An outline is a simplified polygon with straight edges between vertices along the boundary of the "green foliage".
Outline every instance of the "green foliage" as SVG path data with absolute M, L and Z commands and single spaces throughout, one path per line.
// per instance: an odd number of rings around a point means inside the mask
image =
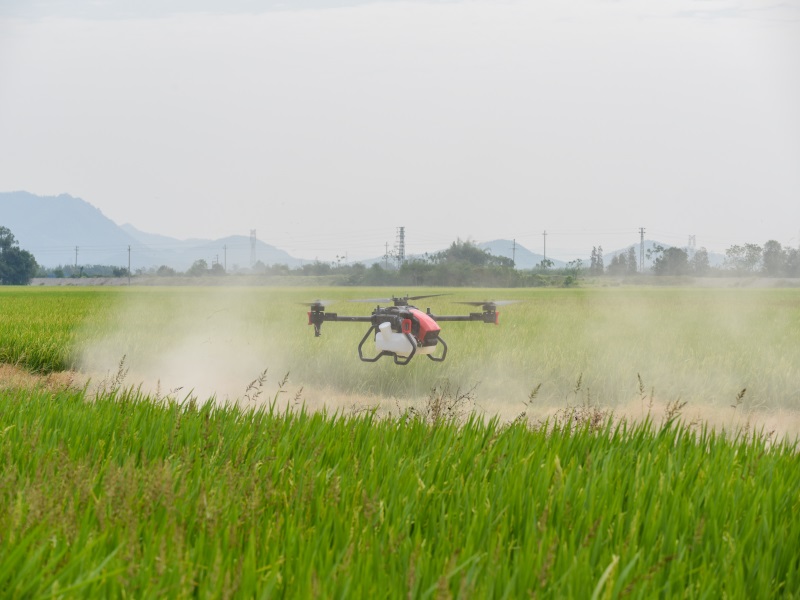
M 606 272 L 610 275 L 620 276 L 627 275 L 634 275 L 638 272 L 636 250 L 631 246 L 627 251 L 621 252 L 615 255 L 610 262 Z
M 469 418 L 463 423 L 404 415 L 388 419 L 282 410 L 273 402 L 260 409 L 150 399 L 134 391 L 118 390 L 91 401 L 81 393 L 0 393 L 0 587 L 8 597 L 546 597 L 562 598 L 727 597 L 750 598 L 780 597 L 800 589 L 796 542 L 800 537 L 800 465 L 796 445 L 761 435 L 726 436 L 707 429 L 694 430 L 673 421 L 662 427 L 605 420 L 556 420 L 539 427 Z
M 208 264 L 206 260 L 202 259 L 197 259 L 187 271 L 186 274 L 190 276 L 199 276 L 208 274 L 209 270 Z
M 27 285 L 37 272 L 38 266 L 34 257 L 30 252 L 20 249 L 12 232 L 6 227 L 0 225 L 0 285 Z
M 602 246 L 597 247 L 593 247 L 590 258 L 589 274 L 595 276 L 604 274 L 604 259 Z
M 176 270 L 169 267 L 165 265 L 161 265 L 156 271 L 156 275 L 163 277 L 172 277 L 178 274 L 177 273 Z
M 739 275 L 755 274 L 759 269 L 762 259 L 763 249 L 757 244 L 748 243 L 743 245 L 733 245 L 726 250 L 725 266 Z
M 692 273 L 697 276 L 706 276 L 711 270 L 708 252 L 705 247 L 701 247 L 700 249 L 696 250 L 691 258 L 689 267 Z
M 776 277 L 785 274 L 787 258 L 787 254 L 779 242 L 774 240 L 770 240 L 765 243 L 762 253 L 763 270 L 766 275 L 772 277 Z
M 665 248 L 657 244 L 651 253 L 654 257 L 653 264 L 653 272 L 657 275 L 681 276 L 690 274 L 688 253 L 683 249 L 675 247 Z

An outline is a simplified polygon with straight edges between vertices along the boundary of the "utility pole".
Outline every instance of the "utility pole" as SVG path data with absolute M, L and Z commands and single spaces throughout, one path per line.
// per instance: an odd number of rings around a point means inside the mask
M 515 268 L 515 260 L 516 246 L 516 242 L 514 238 L 512 248 L 512 267 Z
M 639 269 L 640 273 L 644 273 L 644 239 L 645 229 L 642 227 L 639 228 L 640 238 L 640 246 L 639 265 Z
M 130 287 L 131 281 L 131 247 L 132 246 L 128 245 L 128 284 Z
M 223 246 L 224 254 L 224 270 L 227 274 L 227 245 L 225 245 Z
M 546 270 L 547 266 L 546 247 L 546 238 L 547 234 L 546 230 L 544 231 L 543 232 L 543 264 Z
M 385 246 L 384 265 L 385 269 L 388 269 L 388 259 L 389 255 L 388 246 L 388 241 L 387 243 L 386 241 Z
M 251 228 L 250 233 L 250 264 L 251 268 L 255 266 L 256 260 L 256 230 Z
M 76 244 L 75 249 L 75 269 L 77 269 L 78 259 L 78 252 L 79 248 Z

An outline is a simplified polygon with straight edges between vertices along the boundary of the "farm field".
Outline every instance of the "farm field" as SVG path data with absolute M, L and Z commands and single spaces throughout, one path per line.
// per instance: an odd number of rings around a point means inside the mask
M 796 290 L 622 289 L 543 290 L 413 290 L 410 294 L 451 293 L 419 304 L 440 314 L 464 312 L 459 300 L 509 299 L 521 301 L 501 308 L 500 326 L 452 322 L 442 329 L 451 351 L 443 365 L 417 358 L 408 366 L 360 363 L 355 348 L 366 326 L 327 322 L 316 339 L 299 304 L 323 296 L 339 314 L 367 314 L 372 308 L 347 299 L 386 296 L 386 289 L 0 289 L 0 373 L 17 373 L 0 385 L 0 586 L 11 597 L 400 597 L 749 598 L 800 597 L 800 520 L 800 457 L 796 440 L 800 374 L 800 292 Z
M 92 400 L 82 392 L 0 392 L 0 587 L 8 597 L 241 597 L 484 598 L 488 597 L 617 598 L 791 598 L 800 593 L 800 520 L 800 462 L 795 444 L 762 435 L 728 435 L 672 422 L 660 424 L 563 419 L 546 427 L 469 418 L 464 422 L 416 414 L 380 419 L 369 413 L 348 416 L 283 410 L 267 403 L 256 409 L 156 400 L 134 391 L 113 390 Z
M 521 302 L 500 308 L 500 326 L 471 323 L 444 323 L 442 334 L 450 348 L 447 360 L 439 365 L 420 356 L 404 368 L 387 359 L 369 365 L 358 360 L 356 347 L 366 329 L 362 324 L 325 323 L 321 338 L 314 338 L 301 304 L 322 296 L 338 314 L 369 314 L 372 306 L 347 300 L 392 295 L 384 288 L 265 289 L 135 288 L 19 289 L 0 292 L 4 318 L 0 322 L 0 361 L 42 373 L 73 369 L 97 382 L 116 374 L 122 360 L 127 371 L 126 382 L 150 392 L 231 400 L 242 396 L 248 385 L 266 369 L 274 381 L 289 373 L 288 390 L 303 390 L 303 398 L 311 407 L 377 406 L 386 411 L 427 396 L 433 387 L 471 390 L 478 410 L 512 420 L 522 409 L 545 416 L 567 405 L 593 404 L 638 419 L 673 402 L 686 403 L 683 414 L 723 426 L 745 423 L 747 414 L 782 432 L 800 426 L 794 414 L 800 409 L 800 289 L 738 289 L 614 288 L 518 290 L 416 289 L 410 294 L 448 293 L 418 302 L 439 314 L 469 312 L 458 300 L 509 299 Z M 527 402 L 533 389 L 538 389 L 534 403 Z

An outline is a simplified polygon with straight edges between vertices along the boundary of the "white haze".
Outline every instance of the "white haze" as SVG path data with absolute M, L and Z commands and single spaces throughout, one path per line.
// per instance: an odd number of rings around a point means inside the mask
M 531 421 L 548 418 L 569 407 L 588 405 L 636 420 L 649 416 L 657 424 L 666 416 L 669 404 L 687 402 L 681 411 L 685 421 L 732 429 L 748 427 L 795 436 L 800 434 L 800 392 L 796 384 L 800 371 L 800 350 L 793 342 L 799 328 L 793 311 L 780 303 L 781 291 L 733 290 L 702 291 L 589 290 L 562 296 L 560 303 L 547 300 L 553 291 L 514 291 L 525 301 L 504 309 L 500 327 L 450 323 L 443 329 L 450 348 L 447 361 L 437 365 L 420 358 L 407 367 L 397 367 L 387 359 L 368 365 L 358 362 L 356 347 L 364 327 L 327 324 L 322 338 L 314 338 L 294 294 L 246 288 L 175 288 L 169 292 L 139 288 L 114 296 L 119 302 L 108 307 L 109 315 L 89 322 L 79 334 L 80 378 L 91 377 L 93 389 L 109 389 L 123 360 L 123 387 L 137 387 L 152 396 L 258 404 L 271 401 L 278 392 L 278 383 L 288 374 L 288 381 L 279 395 L 279 406 L 304 404 L 307 408 L 346 412 L 376 409 L 379 415 L 424 408 L 430 389 L 449 387 L 451 396 L 473 390 L 460 408 L 511 421 L 524 412 Z M 551 308 L 534 316 L 527 313 L 543 301 Z M 268 368 L 264 385 L 247 388 Z M 533 402 L 527 400 L 533 388 L 538 390 Z
M 160 295 L 157 306 L 148 291 L 125 294 L 112 312 L 110 322 L 100 331 L 93 331 L 90 323 L 83 333 L 87 340 L 80 352 L 79 370 L 102 388 L 111 388 L 121 369 L 125 375 L 119 379 L 123 387 L 140 387 L 146 394 L 166 396 L 179 400 L 191 396 L 203 401 L 213 397 L 219 402 L 236 401 L 245 397 L 249 383 L 257 379 L 267 368 L 270 384 L 262 388 L 262 394 L 276 390 L 275 383 L 286 375 L 281 341 L 270 335 L 269 328 L 260 324 L 258 316 L 266 311 L 268 301 L 264 295 L 243 294 L 240 290 L 225 288 L 193 289 Z
M 206 1 L 196 13 L 185 4 L 111 3 L 6 3 L 0 10 L 0 190 L 24 189 L 39 194 L 69 193 L 91 202 L 116 222 L 175 237 L 219 237 L 258 230 L 258 238 L 304 258 L 373 257 L 395 242 L 396 226 L 407 227 L 407 252 L 435 251 L 457 238 L 511 238 L 539 252 L 547 229 L 548 255 L 566 259 L 585 255 L 597 243 L 609 250 L 635 242 L 643 225 L 649 238 L 681 245 L 694 233 L 698 245 L 719 251 L 731 244 L 775 239 L 796 246 L 800 238 L 800 3 L 733 2 L 725 0 L 661 2 L 514 1 L 368 2 L 322 10 L 323 2 L 304 2 L 305 10 L 229 11 Z

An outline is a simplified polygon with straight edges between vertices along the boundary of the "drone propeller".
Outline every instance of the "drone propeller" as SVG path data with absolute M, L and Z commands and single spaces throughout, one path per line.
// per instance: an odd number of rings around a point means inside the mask
M 518 300 L 497 300 L 495 301 L 490 300 L 486 301 L 457 301 L 454 303 L 461 304 L 484 307 L 493 306 L 502 306 L 511 304 L 519 302 Z
M 387 303 L 391 302 L 396 306 L 406 306 L 409 300 L 413 301 L 428 298 L 441 296 L 449 294 L 429 294 L 427 295 L 411 296 L 384 298 L 361 299 L 351 300 L 352 302 L 373 303 Z
M 298 302 L 297 304 L 310 307 L 313 310 L 324 310 L 324 308 L 333 302 L 328 300 L 317 299 L 310 302 Z

